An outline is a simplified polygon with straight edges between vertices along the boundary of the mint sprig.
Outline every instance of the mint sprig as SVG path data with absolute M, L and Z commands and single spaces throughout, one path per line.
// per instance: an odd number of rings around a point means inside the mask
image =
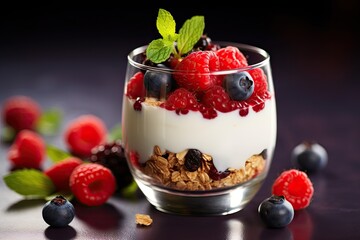
M 47 136 L 51 136 L 56 135 L 60 127 L 62 119 L 62 113 L 59 109 L 53 108 L 42 113 L 42 114 L 38 120 L 36 126 L 36 130 L 40 133 Z
M 61 161 L 67 158 L 72 156 L 71 154 L 55 146 L 51 145 L 47 145 L 46 148 L 46 153 L 50 160 L 54 163 L 60 162 Z
M 171 13 L 165 10 L 160 8 L 158 14 L 156 25 L 159 32 L 162 37 L 151 42 L 150 43 L 146 50 L 146 54 L 148 59 L 155 63 L 160 63 L 166 61 L 172 53 L 176 58 L 181 58 L 181 56 L 189 52 L 201 37 L 205 28 L 205 22 L 203 16 L 195 16 L 185 21 L 184 25 L 180 29 L 178 35 L 176 32 L 176 23 Z
M 4 176 L 3 179 L 6 185 L 11 189 L 21 195 L 26 196 L 24 197 L 40 198 L 44 199 L 48 196 L 54 193 L 55 187 L 53 183 L 49 177 L 39 170 L 33 169 L 23 169 L 19 170 L 16 170 Z
M 179 31 L 179 36 L 177 44 L 178 51 L 180 54 L 184 54 L 190 51 L 193 47 L 198 41 L 201 37 L 203 33 L 205 25 L 203 16 L 195 16 L 190 19 L 186 20 L 186 21 L 183 26 Z
M 121 123 L 116 124 L 112 129 L 111 127 L 109 134 L 108 135 L 108 141 L 110 142 L 119 141 L 117 140 L 122 140 L 122 128 Z

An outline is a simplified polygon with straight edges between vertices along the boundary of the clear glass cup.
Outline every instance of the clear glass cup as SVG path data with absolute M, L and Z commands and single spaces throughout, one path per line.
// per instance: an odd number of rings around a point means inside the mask
M 185 72 L 144 64 L 144 55 L 147 46 L 140 47 L 132 51 L 128 56 L 128 60 L 124 90 L 122 110 L 122 120 L 123 142 L 127 159 L 135 181 L 150 203 L 157 209 L 164 212 L 186 215 L 224 215 L 234 213 L 244 208 L 259 190 L 269 171 L 275 146 L 277 131 L 277 121 L 275 95 L 270 63 L 270 55 L 265 51 L 257 47 L 243 44 L 228 42 L 214 42 L 220 46 L 236 46 L 247 58 L 248 66 L 238 69 L 206 73 L 207 77 L 222 78 L 230 78 L 240 73 L 248 73 L 255 78 L 261 75 L 266 81 L 265 85 L 257 86 L 254 79 L 254 87 L 266 87 L 261 96 L 257 94 L 243 101 L 233 101 L 227 105 L 227 110 L 205 109 L 200 101 L 202 94 L 193 94 L 196 100 L 190 109 L 176 109 L 166 104 L 177 87 L 174 79 L 179 75 L 197 76 L 197 72 Z M 153 88 L 153 83 L 158 91 L 154 95 Z M 154 73 L 158 77 L 152 79 Z M 185 96 L 186 102 L 190 98 Z

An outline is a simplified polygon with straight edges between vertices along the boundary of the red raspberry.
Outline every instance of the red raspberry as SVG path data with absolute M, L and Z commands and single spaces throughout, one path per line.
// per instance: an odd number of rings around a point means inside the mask
M 169 56 L 171 57 L 167 60 L 167 65 L 169 65 L 171 69 L 175 69 L 178 64 L 182 59 L 181 58 L 177 58 L 173 56 Z
M 202 99 L 202 103 L 207 107 L 212 107 L 219 111 L 223 112 L 227 112 L 232 111 L 230 103 L 229 105 L 230 100 L 230 96 L 226 93 L 225 89 L 220 86 L 216 85 L 211 88 L 205 92 Z
M 226 70 L 235 69 L 247 66 L 248 65 L 246 57 L 243 54 L 237 47 L 231 46 L 226 46 L 228 47 L 221 48 L 217 50 L 216 49 L 216 54 L 219 58 L 219 62 L 220 66 L 219 70 Z M 218 76 L 216 85 L 222 85 L 223 80 L 224 76 Z
M 78 166 L 84 162 L 79 158 L 75 157 L 68 157 L 68 158 L 62 160 L 62 161 L 58 162 L 49 168 L 45 171 L 43 172 L 50 178 L 54 184 L 58 192 L 64 191 L 66 192 L 70 191 L 69 181 L 72 171 Z
M 265 108 L 265 100 L 271 98 L 271 96 L 270 92 L 266 91 L 264 92 L 262 92 L 259 96 L 258 94 L 254 95 L 252 95 L 248 100 L 247 98 L 246 103 L 248 103 L 248 105 L 252 106 L 253 110 L 256 112 L 258 112 Z
M 244 67 L 248 65 L 246 57 L 245 57 L 239 49 L 233 46 L 227 46 L 227 47 L 217 50 L 216 53 L 219 58 L 220 65 L 220 69 L 218 70 L 226 70 L 239 68 Z
M 145 93 L 145 88 L 143 80 L 144 78 L 144 74 L 141 72 L 137 72 L 132 76 L 127 85 L 127 90 L 126 94 L 129 98 L 134 99 L 138 98 L 139 97 L 145 97 L 146 91 Z
M 254 84 L 254 91 L 251 97 L 250 98 L 253 96 L 260 95 L 261 95 L 268 90 L 267 78 L 264 72 L 261 68 L 256 68 L 248 71 L 252 78 L 253 78 Z
M 209 107 L 202 105 L 204 104 L 199 104 L 199 110 L 203 116 L 204 118 L 208 119 L 212 119 L 217 117 L 217 112 L 213 107 Z
M 101 165 L 97 163 L 85 163 L 80 165 L 74 169 L 70 176 L 70 188 L 72 192 L 78 201 L 88 206 L 98 206 L 104 204 L 114 193 L 116 189 L 116 181 L 114 176 L 110 169 Z
M 33 99 L 27 96 L 17 95 L 18 96 L 13 96 L 7 99 L 4 104 L 2 112 L 3 120 L 6 125 L 11 127 L 17 132 L 18 132 L 24 129 L 35 130 L 36 123 L 39 118 L 41 114 L 41 109 L 37 102 Z
M 139 158 L 139 154 L 135 151 L 130 151 L 129 156 L 131 164 L 135 167 L 138 168 L 140 167 Z
M 67 128 L 65 130 L 64 138 L 68 148 L 75 155 L 81 157 L 89 157 L 91 154 L 91 149 L 100 144 L 105 143 L 107 135 L 107 129 L 104 122 L 98 117 L 94 115 L 89 114 L 87 115 L 83 115 L 78 117 L 68 124 Z
M 174 91 L 174 92 L 170 94 L 167 100 L 161 105 L 160 106 L 165 108 L 168 110 L 175 110 L 179 115 L 180 113 L 184 114 L 188 113 L 189 110 L 196 111 L 198 108 L 198 103 L 196 97 L 189 91 L 184 88 L 179 88 Z
M 8 158 L 12 163 L 14 168 L 31 168 L 40 169 L 42 164 L 45 159 L 45 143 L 41 136 L 34 132 L 30 130 L 21 130 L 17 135 L 13 143 L 10 147 L 8 153 Z
M 191 53 L 187 56 L 180 62 L 176 65 L 176 70 L 183 71 L 183 73 L 174 74 L 174 78 L 179 86 L 185 88 L 190 91 L 204 91 L 210 88 L 217 83 L 217 76 L 209 74 L 214 71 L 219 71 L 219 60 L 215 52 L 211 51 L 197 51 Z
M 283 196 L 290 202 L 295 210 L 303 209 L 309 206 L 311 200 L 314 192 L 313 184 L 305 172 L 295 169 L 291 169 L 283 172 L 280 175 L 273 184 L 272 188 L 272 192 L 274 195 Z

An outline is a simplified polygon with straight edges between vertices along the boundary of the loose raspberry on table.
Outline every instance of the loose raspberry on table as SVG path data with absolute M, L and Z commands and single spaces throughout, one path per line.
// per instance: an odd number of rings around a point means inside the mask
M 189 110 L 196 111 L 198 108 L 198 103 L 196 98 L 193 93 L 192 93 L 184 88 L 178 88 L 173 92 L 169 95 L 168 99 L 163 103 L 159 106 L 163 107 L 168 110 L 176 111 L 177 114 L 187 114 Z
M 290 169 L 282 172 L 274 182 L 272 188 L 272 194 L 279 196 L 284 196 L 292 205 L 295 210 L 303 209 L 309 206 L 313 196 L 314 190 L 313 185 L 307 174 L 305 172 L 295 169 Z
M 97 163 L 84 163 L 75 168 L 72 173 L 70 177 L 70 188 L 76 199 L 83 204 L 89 206 L 98 206 L 104 204 L 114 193 L 116 189 L 116 181 L 115 177 L 109 168 Z
M 44 172 L 52 181 L 56 187 L 56 191 L 60 192 L 64 191 L 65 192 L 69 192 L 70 190 L 69 182 L 72 171 L 78 166 L 83 163 L 83 160 L 79 158 L 75 157 L 68 157 L 56 163 L 46 170 Z
M 145 97 L 146 91 L 145 92 L 144 79 L 144 75 L 142 72 L 138 72 L 134 74 L 128 82 L 127 87 L 126 95 L 130 98 L 133 99 Z
M 41 108 L 39 104 L 33 99 L 27 96 L 19 95 L 15 95 L 5 100 L 3 107 L 2 113 L 3 121 L 6 126 L 10 126 L 12 128 L 17 132 L 18 132 L 24 129 L 34 130 L 37 122 L 40 117 L 41 113 Z
M 94 115 L 90 114 L 86 114 L 78 117 L 72 120 L 67 126 L 65 130 L 64 137 L 65 142 L 70 151 L 75 155 L 79 157 L 87 157 L 91 155 L 91 149 L 98 145 L 103 143 L 106 141 L 107 133 L 107 129 L 105 124 L 102 119 Z
M 219 70 L 219 59 L 214 51 L 197 51 L 191 53 L 185 57 L 182 61 L 177 64 L 176 70 L 181 71 L 173 75 L 178 85 L 190 91 L 204 91 L 210 88 L 217 83 L 218 76 L 209 74 L 211 72 Z
M 12 164 L 14 169 L 25 168 L 31 168 L 40 169 L 42 164 L 45 159 L 45 143 L 43 139 L 40 135 L 35 132 L 31 130 L 21 130 L 17 135 L 14 141 L 10 147 L 8 153 L 8 158 Z

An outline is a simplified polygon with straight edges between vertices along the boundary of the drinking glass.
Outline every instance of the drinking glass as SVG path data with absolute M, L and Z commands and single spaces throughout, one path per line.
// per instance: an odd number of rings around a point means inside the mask
M 147 64 L 145 60 L 146 45 L 136 48 L 128 54 L 122 108 L 122 119 L 123 143 L 128 164 L 136 182 L 148 201 L 157 209 L 164 212 L 185 215 L 224 215 L 238 212 L 248 204 L 261 187 L 269 171 L 275 147 L 277 130 L 276 102 L 269 55 L 265 50 L 254 46 L 231 42 L 214 42 L 222 47 L 235 46 L 243 53 L 248 62 L 248 66 L 237 69 L 209 72 L 207 77 L 230 81 L 238 76 L 249 76 L 253 78 L 254 92 L 248 99 L 240 101 L 223 101 L 224 110 L 205 107 L 201 100 L 205 93 L 195 93 L 177 92 L 177 98 L 171 97 L 179 87 L 173 79 L 185 75 L 192 77 L 204 75 L 193 71 L 186 72 L 172 69 L 159 65 Z M 190 107 L 182 109 L 181 105 L 184 101 L 190 103 Z

